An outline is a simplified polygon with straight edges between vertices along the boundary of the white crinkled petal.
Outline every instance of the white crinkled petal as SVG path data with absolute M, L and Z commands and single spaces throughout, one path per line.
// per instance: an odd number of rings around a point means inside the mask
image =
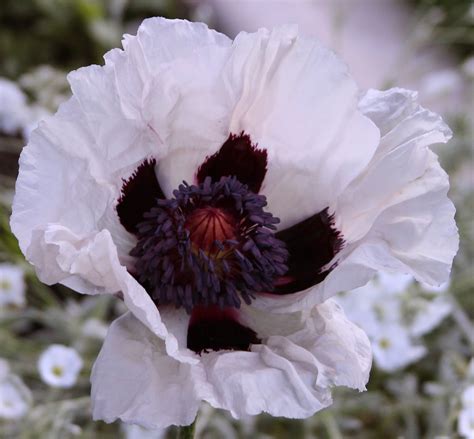
M 37 229 L 33 231 L 31 245 L 27 248 L 26 257 L 34 262 L 39 279 L 46 284 L 51 284 L 59 282 L 71 287 L 80 292 L 88 294 L 107 293 L 117 293 L 121 289 L 111 268 L 112 263 L 110 259 L 115 249 L 107 230 L 88 236 L 76 235 L 68 229 L 58 224 L 50 224 L 43 229 Z
M 227 89 L 227 85 L 222 79 L 222 70 L 230 54 L 230 47 L 203 47 L 185 59 L 178 59 L 160 75 L 161 80 L 173 85 L 171 92 L 176 99 L 171 118 L 166 122 L 166 126 L 160 127 L 157 116 L 149 122 L 155 131 L 161 132 L 165 143 L 169 147 L 168 153 L 158 162 L 157 173 L 164 194 L 169 197 L 184 179 L 189 183 L 193 183 L 198 169 L 207 157 L 219 149 L 228 138 L 231 113 L 233 103 Z M 154 115 L 162 110 L 160 90 L 164 87 L 159 83 L 153 88 L 144 104 L 144 111 Z
M 144 61 L 150 71 L 159 70 L 162 64 L 174 61 L 177 59 L 186 58 L 194 52 L 207 46 L 218 47 L 224 47 L 232 45 L 232 41 L 225 35 L 210 29 L 203 23 L 196 23 L 185 20 L 170 20 L 158 17 L 153 17 L 143 21 L 137 33 L 138 42 L 142 49 L 143 54 L 146 55 Z M 124 44 L 126 50 L 132 43 L 133 37 L 126 34 Z
M 345 233 L 346 239 L 354 241 L 364 236 L 377 218 L 385 209 L 394 205 L 403 200 L 403 192 L 418 179 L 423 178 L 430 167 L 431 151 L 426 147 L 432 144 L 446 141 L 450 139 L 445 130 L 447 128 L 439 117 L 425 110 L 420 110 L 407 121 L 403 122 L 382 138 L 380 148 L 375 157 L 373 162 L 362 176 L 354 182 L 337 202 L 336 209 L 339 228 Z M 394 131 L 401 131 L 400 138 L 387 140 Z M 410 125 L 415 125 L 419 130 L 414 133 Z
M 300 349 L 285 339 L 280 341 L 279 352 L 265 345 L 258 346 L 251 352 L 233 352 L 218 354 L 210 354 L 204 359 L 208 376 L 217 391 L 217 395 L 209 400 L 211 405 L 229 410 L 234 417 L 238 418 L 248 415 L 254 415 L 265 412 L 275 416 L 283 416 L 291 418 L 305 418 L 317 411 L 329 406 L 332 402 L 329 390 L 319 386 L 316 380 L 317 374 L 317 367 L 314 363 L 314 359 L 306 350 Z
M 51 223 L 58 223 L 76 233 L 86 233 L 96 229 L 97 223 L 108 206 L 109 191 L 107 185 L 98 183 L 91 174 L 88 160 L 73 151 L 80 151 L 72 140 L 68 143 L 56 143 L 56 132 L 68 131 L 68 125 L 55 129 L 58 117 L 50 119 L 50 124 L 44 122 L 40 124 L 40 128 L 33 133 L 29 145 L 23 149 L 20 159 L 20 172 L 16 185 L 16 190 L 11 221 L 11 227 L 18 239 L 22 252 L 26 253 L 32 241 L 32 234 L 35 229 L 46 226 Z M 73 130 L 70 134 L 74 140 L 76 134 Z
M 206 386 L 204 371 L 200 365 L 194 366 L 179 362 L 167 355 L 164 343 L 137 320 L 131 313 L 127 313 L 112 324 L 100 353 L 93 368 L 91 379 L 92 386 L 93 418 L 110 422 L 119 419 L 127 423 L 135 423 L 151 429 L 162 428 L 172 425 L 188 425 L 194 420 L 199 406 L 200 399 L 198 395 L 200 385 Z
M 221 69 L 230 52 L 231 40 L 226 36 L 211 30 L 201 23 L 192 23 L 182 20 L 168 20 L 160 18 L 153 18 L 144 20 L 135 37 L 126 35 L 123 43 L 125 51 L 114 49 L 105 56 L 106 64 L 114 67 L 117 92 L 120 99 L 123 113 L 142 122 L 144 129 L 151 134 L 155 146 L 160 145 L 161 152 L 152 146 L 152 154 L 159 157 L 157 171 L 162 189 L 167 197 L 184 180 L 192 182 L 197 168 L 209 154 L 222 145 L 229 133 L 230 102 L 226 96 L 225 86 L 220 80 Z
M 363 390 L 368 380 L 371 366 L 371 352 L 369 340 L 362 330 L 347 320 L 339 306 L 332 301 L 327 302 L 300 316 L 300 329 L 295 332 L 288 334 L 297 325 L 298 315 L 276 316 L 264 312 L 253 310 L 244 311 L 244 321 L 255 323 L 254 328 L 263 340 L 262 345 L 253 345 L 250 352 L 223 352 L 211 353 L 203 357 L 208 379 L 215 390 L 214 399 L 207 400 L 211 405 L 231 411 L 234 417 L 239 418 L 249 414 L 253 415 L 265 412 L 275 416 L 282 416 L 292 418 L 306 418 L 332 403 L 330 388 L 334 386 L 346 386 Z M 284 335 L 278 335 L 282 327 Z M 248 316 L 249 311 L 253 317 Z
M 382 136 L 380 145 L 372 161 L 364 172 L 345 192 L 336 202 L 336 223 L 347 241 L 351 243 L 363 238 L 376 237 L 388 242 L 395 251 L 405 252 L 408 259 L 421 259 L 425 252 L 430 255 L 435 246 L 442 248 L 442 254 L 435 252 L 433 259 L 439 254 L 440 261 L 447 266 L 440 274 L 439 278 L 446 277 L 457 248 L 457 231 L 454 221 L 454 207 L 447 197 L 449 185 L 447 176 L 440 166 L 434 153 L 428 147 L 436 143 L 446 143 L 450 138 L 452 133 L 439 116 L 419 106 L 416 100 L 416 93 L 406 90 L 395 88 L 384 92 L 371 90 L 361 99 L 360 106 L 362 111 L 380 125 Z M 435 245 L 425 249 L 430 242 Z
M 273 214 L 281 219 L 281 228 L 285 228 L 326 208 L 363 169 L 371 159 L 379 140 L 379 132 L 375 125 L 357 109 L 357 87 L 347 71 L 346 65 L 332 52 L 315 40 L 298 36 L 297 26 L 285 26 L 269 31 L 262 28 L 255 34 L 240 33 L 235 40 L 232 54 L 223 72 L 224 78 L 229 84 L 235 101 L 230 128 L 233 133 L 246 132 L 259 147 L 267 149 L 268 157 L 268 169 L 261 191 L 267 197 L 269 209 Z
M 43 230 L 35 230 L 31 244 L 26 255 L 28 259 L 35 261 L 39 279 L 48 284 L 59 282 L 79 292 L 87 294 L 117 294 L 121 295 L 126 305 L 144 325 L 165 341 L 169 354 L 186 362 L 195 362 L 194 356 L 185 351 L 180 353 L 177 338 L 179 334 L 174 335 L 172 325 L 169 331 L 163 322 L 159 312 L 149 295 L 144 289 L 119 261 L 116 247 L 108 230 L 85 236 L 76 235 L 66 228 L 55 224 L 51 224 Z M 164 318 L 168 314 L 167 309 L 163 309 Z
M 449 278 L 452 262 L 458 248 L 459 242 L 458 232 L 454 220 L 455 208 L 447 196 L 447 192 L 449 188 L 448 177 L 439 164 L 436 155 L 430 151 L 427 160 L 427 168 L 422 177 L 410 183 L 399 194 L 397 203 L 385 209 L 376 220 L 370 232 L 364 239 L 369 241 L 381 239 L 390 245 L 390 253 L 386 255 L 387 259 L 393 259 L 392 266 L 402 263 L 406 267 L 404 271 L 413 275 L 417 280 L 432 285 L 439 285 L 443 283 Z M 377 269 L 381 269 L 380 265 L 373 265 Z
M 459 238 L 454 218 L 455 209 L 447 194 L 449 187 L 448 177 L 439 164 L 437 157 L 428 147 L 434 143 L 447 142 L 452 133 L 439 116 L 424 109 L 417 104 L 415 93 L 400 89 L 392 89 L 384 92 L 372 90 L 361 100 L 360 108 L 380 126 L 382 137 L 379 146 L 373 158 L 361 175 L 351 183 L 341 195 L 332 203 L 331 210 L 335 212 L 336 226 L 346 242 L 345 247 L 336 257 L 337 264 L 324 281 L 308 290 L 291 295 L 275 298 L 264 296 L 256 302 L 257 306 L 275 310 L 296 310 L 314 305 L 342 291 L 346 291 L 365 284 L 379 270 L 409 274 L 419 281 L 439 285 L 448 280 L 453 258 L 457 251 Z
M 237 418 L 262 412 L 293 418 L 304 418 L 331 404 L 330 386 L 342 385 L 364 390 L 371 366 L 370 344 L 365 334 L 346 319 L 342 311 L 334 302 L 329 301 L 310 312 L 288 315 L 273 315 L 249 308 L 243 310 L 242 321 L 253 326 L 262 340 L 262 344 L 252 345 L 250 351 L 221 351 L 201 354 L 199 364 L 181 364 L 166 355 L 163 342 L 142 325 L 136 318 L 129 314 L 114 322 L 105 341 L 104 346 L 94 367 L 92 377 L 94 418 L 111 422 L 118 418 L 126 422 L 133 422 L 151 428 L 188 424 L 193 421 L 200 400 L 205 400 L 215 407 L 228 410 Z M 176 315 L 175 325 L 182 325 L 187 330 L 187 322 Z

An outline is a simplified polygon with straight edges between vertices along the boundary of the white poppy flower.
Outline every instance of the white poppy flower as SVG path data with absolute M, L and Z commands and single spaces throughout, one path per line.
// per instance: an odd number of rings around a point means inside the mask
M 26 288 L 24 280 L 24 271 L 20 266 L 4 263 L 0 265 L 0 308 L 12 306 L 21 307 L 25 305 L 25 290 Z
M 83 365 L 83 361 L 77 352 L 72 348 L 63 345 L 53 344 L 46 349 L 40 356 L 38 363 L 38 367 L 41 378 L 44 382 L 53 387 L 68 388 L 72 387 L 76 383 L 78 375 Z
M 44 283 L 59 282 L 85 294 L 119 294 L 133 314 L 119 320 L 111 329 L 93 374 L 94 417 L 110 420 L 118 417 L 153 427 L 192 422 L 199 397 L 236 415 L 263 412 L 292 417 L 308 416 L 329 403 L 328 384 L 345 384 L 362 389 L 368 376 L 369 358 L 366 336 L 349 324 L 334 304 L 319 305 L 337 292 L 364 285 L 379 268 L 406 272 L 431 285 L 446 281 L 458 243 L 452 204 L 447 197 L 448 181 L 429 145 L 447 141 L 452 133 L 439 117 L 417 105 L 416 94 L 405 90 L 371 91 L 361 97 L 343 62 L 316 41 L 299 36 L 295 26 L 241 34 L 233 41 L 201 24 L 155 18 L 144 21 L 136 37 L 124 36 L 124 50 L 114 49 L 105 56 L 105 66 L 86 67 L 68 75 L 74 96 L 49 121 L 40 124 L 22 154 L 11 225 L 22 249 Z M 314 316 L 303 325 L 296 324 L 306 312 Z M 312 351 L 319 340 L 327 351 Z M 126 354 L 128 348 L 141 356 L 140 360 Z M 142 399 L 128 388 L 142 388 Z M 110 396 L 123 389 L 123 399 Z M 109 380 L 120 376 L 121 386 Z M 155 384 L 146 388 L 145 376 Z
M 8 364 L 5 360 L 0 359 L 0 419 L 14 420 L 23 417 L 28 411 L 31 405 L 32 400 L 32 396 L 30 391 L 19 377 L 11 373 Z
M 474 439 L 474 384 L 465 389 L 463 393 L 461 398 L 462 408 L 459 414 L 458 419 L 458 432 L 463 438 L 470 439 Z

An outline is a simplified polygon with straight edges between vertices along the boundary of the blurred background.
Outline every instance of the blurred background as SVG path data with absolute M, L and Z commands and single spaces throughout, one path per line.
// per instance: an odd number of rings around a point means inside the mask
M 474 4 L 469 0 L 54 0 L 0 0 L 0 438 L 147 438 L 174 437 L 176 431 L 148 431 L 135 427 L 91 421 L 89 374 L 110 322 L 124 311 L 123 305 L 111 297 L 83 297 L 62 286 L 47 287 L 38 281 L 31 267 L 26 264 L 8 227 L 19 153 L 40 118 L 53 113 L 70 94 L 66 73 L 86 64 L 103 63 L 102 56 L 108 49 L 120 46 L 122 33 L 134 33 L 145 17 L 161 16 L 202 21 L 232 37 L 239 32 L 288 23 L 299 23 L 301 32 L 317 37 L 341 55 L 362 89 L 398 86 L 418 90 L 421 104 L 441 114 L 454 131 L 454 139 L 446 146 L 434 147 L 451 179 L 451 197 L 456 205 L 462 244 L 449 283 L 435 289 L 415 283 L 410 277 L 381 275 L 361 291 L 343 293 L 339 299 L 350 318 L 366 330 L 374 346 L 374 365 L 366 394 L 338 389 L 334 393 L 334 406 L 304 421 L 259 416 L 235 422 L 228 414 L 203 405 L 196 432 L 200 438 L 402 438 L 406 439 L 474 437 L 474 218 L 474 49 Z

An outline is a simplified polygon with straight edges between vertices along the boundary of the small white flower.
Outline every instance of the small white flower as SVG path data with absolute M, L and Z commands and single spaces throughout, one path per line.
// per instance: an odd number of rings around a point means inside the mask
M 413 277 L 409 275 L 380 272 L 377 277 L 365 286 L 340 295 L 338 301 L 343 307 L 349 318 L 366 331 L 372 343 L 374 359 L 378 367 L 389 372 L 397 370 L 417 361 L 425 355 L 426 351 L 419 338 L 437 327 L 441 322 L 451 311 L 451 306 L 442 292 L 445 287 L 431 287 L 429 293 L 435 290 L 438 294 L 430 300 L 420 295 L 415 294 L 416 287 Z M 420 290 L 426 292 L 426 286 L 419 285 Z M 414 291 L 407 292 L 408 287 L 413 287 Z
M 161 439 L 165 438 L 166 434 L 166 429 L 146 429 L 138 425 L 127 424 L 123 424 L 122 427 L 125 437 L 125 439 Z
M 32 396 L 30 391 L 19 377 L 11 373 L 8 364 L 5 360 L 0 359 L 0 419 L 14 420 L 23 417 L 28 411 L 32 401 Z
M 426 349 L 424 346 L 413 344 L 409 334 L 404 326 L 396 325 L 381 325 L 378 334 L 372 337 L 372 348 L 375 362 L 379 368 L 388 372 L 392 372 L 402 368 L 412 363 L 417 361 L 426 354 Z
M 1 381 L 10 373 L 10 369 L 9 365 L 7 361 L 1 358 L 0 359 L 0 381 Z
M 449 280 L 439 285 L 430 285 L 425 283 L 421 283 L 419 284 L 422 291 L 424 291 L 430 293 L 443 293 L 447 291 L 448 291 L 450 284 Z
M 470 379 L 474 380 L 474 357 L 470 359 L 467 370 L 467 378 Z
M 464 438 L 469 439 L 474 439 L 474 385 L 471 385 L 464 390 L 461 399 L 462 407 L 458 419 L 458 431 L 460 435 Z
M 421 88 L 420 92 L 424 95 L 430 98 L 444 98 L 460 88 L 462 84 L 462 78 L 458 71 L 454 69 L 447 69 L 439 71 L 433 72 L 425 76 L 421 84 Z
M 65 72 L 57 69 L 49 65 L 41 65 L 21 76 L 18 81 L 22 88 L 34 96 L 36 104 L 51 111 L 57 110 L 58 106 L 68 98 L 70 94 L 70 89 L 67 82 Z
M 377 286 L 377 291 L 374 293 L 378 296 L 381 292 L 385 295 L 389 295 L 393 296 L 402 293 L 412 284 L 414 280 L 413 276 L 407 274 L 399 273 L 390 273 L 383 271 L 379 271 L 374 281 Z M 380 298 L 382 301 L 383 299 L 381 296 Z
M 440 296 L 430 300 L 418 300 L 416 304 L 417 309 L 415 315 L 411 320 L 409 324 L 409 328 L 410 334 L 414 337 L 420 337 L 430 332 L 440 324 L 451 312 L 452 308 L 446 297 Z
M 27 412 L 30 406 L 31 393 L 24 385 L 20 378 L 15 376 L 11 376 L 0 383 L 0 418 L 11 419 L 17 419 L 23 417 Z
M 25 292 L 26 288 L 24 280 L 24 271 L 20 266 L 4 263 L 0 265 L 0 309 L 3 307 L 14 306 L 21 307 L 25 305 Z
M 27 104 L 25 95 L 15 83 L 4 78 L 0 78 L 0 132 L 9 135 L 20 135 L 23 128 L 29 119 L 29 110 Z
M 358 325 L 372 338 L 378 335 L 382 326 L 399 325 L 401 319 L 399 294 L 404 291 L 408 284 L 413 282 L 413 278 L 404 274 L 396 275 L 380 272 L 378 276 L 363 287 L 339 295 L 337 301 L 341 304 L 349 318 Z
M 48 347 L 41 355 L 38 362 L 38 368 L 43 381 L 53 387 L 70 388 L 76 383 L 78 375 L 83 365 L 83 361 L 77 352 L 73 349 L 62 345 L 55 344 Z
M 465 61 L 462 67 L 463 72 L 471 79 L 474 79 L 474 56 L 471 56 Z
M 27 140 L 34 129 L 38 126 L 39 122 L 51 114 L 46 108 L 41 105 L 28 105 L 26 96 L 14 82 L 0 78 L 0 132 L 9 135 L 21 135 Z
M 99 320 L 94 318 L 90 318 L 83 323 L 82 329 L 82 333 L 86 336 L 92 338 L 97 338 L 102 340 L 107 336 L 108 326 Z

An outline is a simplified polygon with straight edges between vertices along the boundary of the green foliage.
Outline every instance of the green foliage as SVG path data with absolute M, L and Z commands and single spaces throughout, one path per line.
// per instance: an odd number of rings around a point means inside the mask
M 101 63 L 103 54 L 111 48 L 117 46 L 123 33 L 136 25 L 137 21 L 149 16 L 186 17 L 187 10 L 180 1 L 138 0 L 119 1 L 115 0 L 2 0 L 0 12 L 0 76 L 15 78 L 36 66 L 47 64 L 70 71 L 84 65 Z
M 444 46 L 446 49 L 455 51 L 463 57 L 473 55 L 474 51 L 474 19 L 473 4 L 471 0 L 411 0 L 409 1 L 422 11 L 431 15 L 434 26 L 434 31 L 432 37 L 432 42 Z

